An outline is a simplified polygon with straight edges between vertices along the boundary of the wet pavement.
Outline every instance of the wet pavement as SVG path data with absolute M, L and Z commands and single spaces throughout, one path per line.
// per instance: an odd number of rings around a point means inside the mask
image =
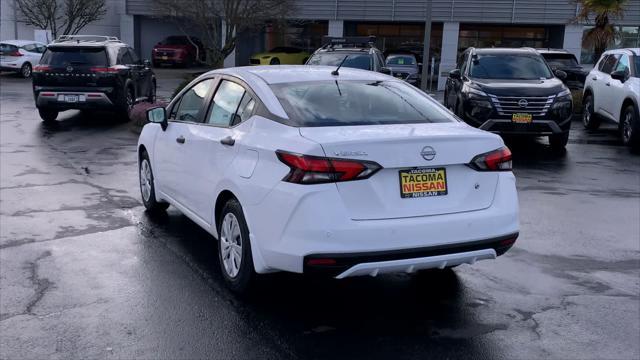
M 240 299 L 224 289 L 213 239 L 172 207 L 165 216 L 151 217 L 143 211 L 138 191 L 135 146 L 137 138 L 128 125 L 105 115 L 89 118 L 72 111 L 61 114 L 56 125 L 44 126 L 35 109 L 29 81 L 2 74 L 0 88 L 0 359 L 152 358 L 157 359 L 195 358 L 408 359 L 482 358 L 487 359 L 587 358 L 640 359 L 640 157 L 620 145 L 613 125 L 589 134 L 575 121 L 566 154 L 554 154 L 543 139 L 529 141 L 511 140 L 521 206 L 521 234 L 514 249 L 498 259 L 419 276 L 399 275 L 331 281 L 290 274 L 265 275 L 255 297 Z M 159 95 L 168 95 L 181 79 L 168 76 L 159 79 Z

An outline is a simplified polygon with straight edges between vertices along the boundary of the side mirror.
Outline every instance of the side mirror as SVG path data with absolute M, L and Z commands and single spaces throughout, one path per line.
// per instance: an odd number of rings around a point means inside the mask
M 556 77 L 562 81 L 566 80 L 568 75 L 567 74 L 567 73 L 561 70 L 555 70 L 554 73 Z
M 387 75 L 391 75 L 392 73 L 391 69 L 387 67 L 382 67 L 380 70 L 380 72 Z
M 168 120 L 166 114 L 166 109 L 163 107 L 153 107 L 155 108 L 148 109 L 147 112 L 147 120 L 151 123 L 159 123 L 163 131 L 167 128 L 168 124 Z
M 151 61 L 148 59 L 144 59 L 143 61 L 143 65 L 146 67 L 151 67 Z
M 619 70 L 612 73 L 611 72 L 611 77 L 624 83 L 628 78 L 628 75 L 627 71 L 623 70 Z
M 462 76 L 461 77 L 461 72 L 459 69 L 455 69 L 449 72 L 449 76 L 451 79 L 460 80 Z

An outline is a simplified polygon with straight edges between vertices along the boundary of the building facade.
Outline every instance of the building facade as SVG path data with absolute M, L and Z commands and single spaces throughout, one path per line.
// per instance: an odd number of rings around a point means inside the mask
M 377 46 L 383 50 L 391 51 L 398 46 L 414 46 L 418 48 L 423 44 L 425 19 L 431 14 L 431 58 L 423 61 L 434 61 L 440 89 L 448 72 L 455 68 L 458 54 L 469 46 L 488 47 L 504 46 L 508 47 L 563 48 L 573 53 L 584 63 L 593 63 L 589 51 L 582 46 L 582 36 L 588 25 L 575 23 L 574 19 L 579 9 L 575 2 L 567 0 L 431 0 L 430 9 L 427 0 L 295 0 L 295 7 L 288 23 L 283 26 L 266 25 L 263 31 L 242 34 L 235 54 L 226 60 L 224 65 L 247 65 L 251 54 L 277 46 L 298 46 L 311 51 L 319 46 L 323 35 L 339 36 L 372 35 L 377 36 Z M 137 49 L 142 57 L 149 58 L 153 45 L 167 36 L 182 33 L 176 24 L 153 17 L 153 0 L 108 0 L 109 13 L 104 20 L 87 28 L 84 32 L 119 36 Z M 624 17 L 612 20 L 619 28 L 621 36 L 614 46 L 621 47 L 640 47 L 640 0 L 629 0 L 626 5 Z M 12 0 L 3 0 L 2 39 L 12 32 L 4 16 L 11 15 L 8 4 Z

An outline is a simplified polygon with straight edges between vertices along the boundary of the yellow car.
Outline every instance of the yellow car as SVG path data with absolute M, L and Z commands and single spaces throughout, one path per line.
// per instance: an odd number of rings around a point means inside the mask
M 277 47 L 268 52 L 255 54 L 250 59 L 250 65 L 268 65 L 291 64 L 301 65 L 305 64 L 310 54 L 301 49 L 292 47 Z

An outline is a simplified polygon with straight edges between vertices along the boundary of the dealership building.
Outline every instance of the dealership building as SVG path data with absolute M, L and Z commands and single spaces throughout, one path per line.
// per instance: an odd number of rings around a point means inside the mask
M 225 66 L 248 65 L 251 54 L 279 46 L 296 46 L 311 52 L 322 44 L 322 36 L 376 36 L 376 45 L 382 50 L 390 51 L 398 47 L 421 47 L 424 41 L 425 23 L 430 14 L 431 22 L 430 53 L 435 64 L 438 87 L 442 88 L 447 72 L 455 67 L 458 54 L 468 47 L 512 47 L 563 48 L 573 53 L 584 65 L 593 63 L 591 51 L 582 46 L 583 33 L 590 28 L 588 24 L 575 23 L 574 19 L 579 9 L 578 4 L 569 0 L 433 0 L 429 2 L 424 0 L 294 0 L 295 5 L 286 24 L 266 24 L 261 30 L 239 35 L 237 50 L 225 61 Z M 104 19 L 85 28 L 82 33 L 113 35 L 134 46 L 142 58 L 149 58 L 153 46 L 167 36 L 182 34 L 176 23 L 154 16 L 153 0 L 107 0 L 108 12 Z M 640 0 L 627 0 L 623 18 L 612 20 L 618 28 L 620 35 L 613 47 L 640 47 Z M 1 39 L 20 37 L 24 39 L 34 38 L 33 30 L 16 19 L 10 0 L 2 0 Z

